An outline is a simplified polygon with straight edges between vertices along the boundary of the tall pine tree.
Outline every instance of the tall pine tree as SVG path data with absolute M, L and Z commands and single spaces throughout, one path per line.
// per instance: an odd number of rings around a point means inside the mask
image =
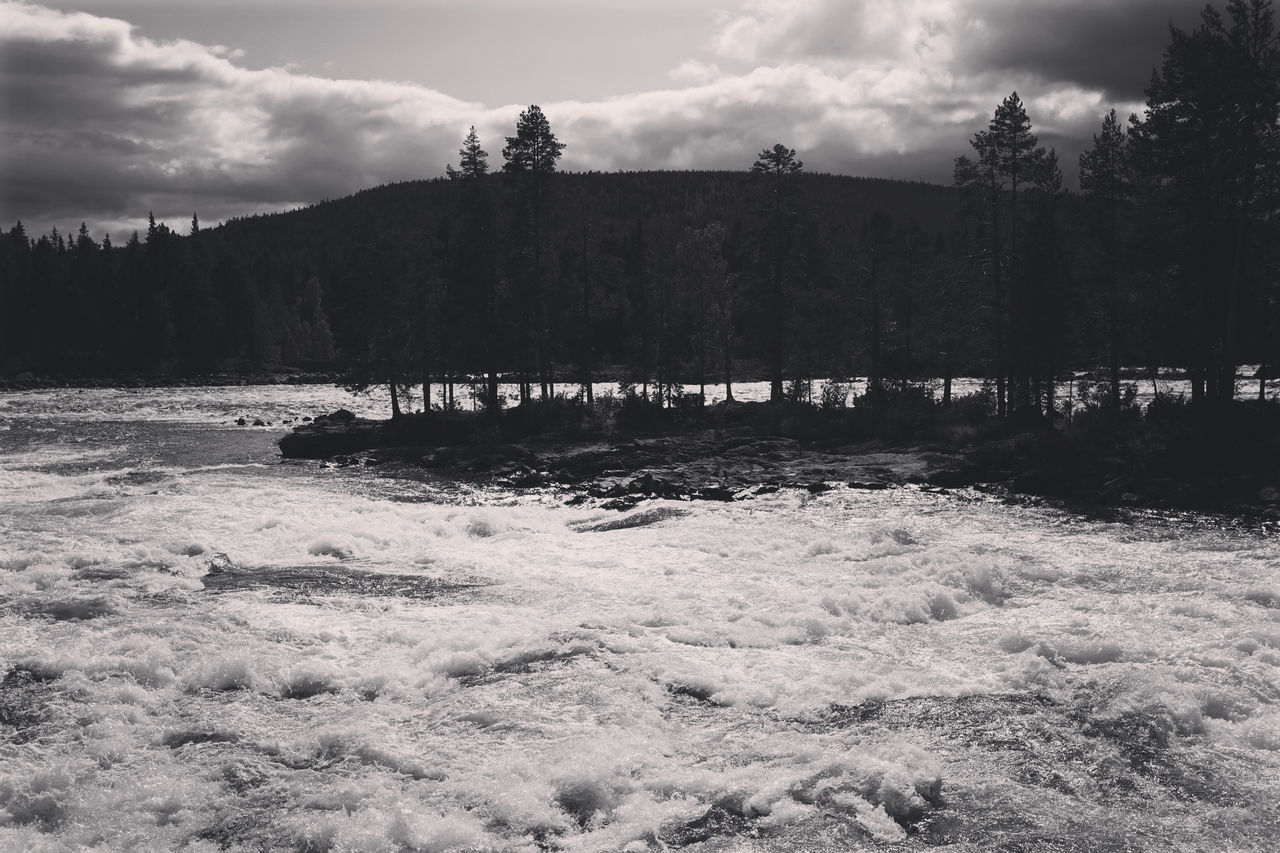
M 525 359 L 532 358 L 539 373 L 543 401 L 548 400 L 553 394 L 553 381 L 549 319 L 544 292 L 542 250 L 544 221 L 549 212 L 550 181 L 565 145 L 556 138 L 545 115 L 537 105 L 532 105 L 518 117 L 515 136 L 506 137 L 507 144 L 502 151 L 505 162 L 502 171 L 512 179 L 516 192 L 517 215 L 525 231 L 527 260 L 525 293 L 530 327 L 527 335 L 528 351 L 520 355 Z M 522 381 L 522 402 L 529 398 L 528 381 Z

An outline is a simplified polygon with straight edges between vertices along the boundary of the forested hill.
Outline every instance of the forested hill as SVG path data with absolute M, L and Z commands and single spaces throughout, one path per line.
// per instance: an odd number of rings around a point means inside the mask
M 289 212 L 236 219 L 216 228 L 158 223 L 125 242 L 97 242 L 89 235 L 26 235 L 19 224 L 0 240 L 0 371 L 89 376 L 137 372 L 193 373 L 286 366 L 346 370 L 383 356 L 389 336 L 414 353 L 415 371 L 426 364 L 438 371 L 520 370 L 519 347 L 498 348 L 499 365 L 480 365 L 475 341 L 480 336 L 522 340 L 531 319 L 525 298 L 528 258 L 536 249 L 553 362 L 576 363 L 588 345 L 595 363 L 629 365 L 636 374 L 689 374 L 700 336 L 712 335 L 706 316 L 688 317 L 689 299 L 708 299 L 708 276 L 720 275 L 728 343 L 744 361 L 757 357 L 767 307 L 757 304 L 756 272 L 775 188 L 748 172 L 556 173 L 552 179 L 535 248 L 517 192 L 503 174 L 487 174 L 473 187 L 443 178 L 382 186 Z M 846 251 L 866 239 L 868 223 L 914 235 L 923 255 L 954 223 L 959 193 L 933 184 L 802 173 L 787 191 L 788 303 L 796 306 L 796 328 L 826 325 L 825 366 L 852 370 L 865 348 L 847 326 L 846 296 L 858 288 L 861 266 Z

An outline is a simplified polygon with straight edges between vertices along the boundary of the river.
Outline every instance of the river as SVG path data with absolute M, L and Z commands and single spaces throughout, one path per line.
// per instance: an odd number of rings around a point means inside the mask
M 783 491 L 729 503 L 651 501 L 625 515 L 579 503 L 555 489 L 514 492 L 410 472 L 281 462 L 274 444 L 289 423 L 339 407 L 377 409 L 322 386 L 34 391 L 0 395 L 0 849 L 389 850 L 1271 850 L 1280 825 L 1280 546 L 1268 530 L 1219 518 L 1146 512 L 1105 521 L 965 490 Z M 236 427 L 241 415 L 272 427 Z

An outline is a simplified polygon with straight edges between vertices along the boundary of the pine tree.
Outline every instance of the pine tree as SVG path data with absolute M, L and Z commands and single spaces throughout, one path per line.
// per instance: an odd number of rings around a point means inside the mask
M 1008 390 L 1006 386 L 1008 363 L 1006 320 L 1006 301 L 1003 250 L 1001 235 L 1002 182 L 999 174 L 991 131 L 980 131 L 971 138 L 970 143 L 977 155 L 976 162 L 963 155 L 955 160 L 954 183 L 965 195 L 964 212 L 972 222 L 974 239 L 977 244 L 978 278 L 991 281 L 990 310 L 993 334 L 997 416 L 1004 419 L 1008 412 Z
M 1038 319 L 1027 314 L 1035 300 L 1027 293 L 1028 283 L 1021 280 L 1021 260 L 1018 236 L 1023 214 L 1019 201 L 1019 192 L 1044 181 L 1050 168 L 1045 150 L 1031 131 L 1031 122 L 1018 95 L 1014 91 L 998 106 L 987 129 L 974 135 L 970 143 L 978 157 L 976 163 L 963 157 L 956 160 L 956 185 L 981 191 L 990 207 L 986 231 L 989 241 L 989 267 L 994 285 L 993 311 L 996 352 L 997 409 L 1001 418 L 1014 408 L 1028 409 L 1031 405 L 1031 377 L 1025 372 L 1015 375 L 1014 364 L 1025 367 L 1033 361 L 1034 332 Z M 1001 207 L 1007 197 L 1006 226 L 1001 227 Z M 1004 235 L 1007 230 L 1008 237 L 1006 253 Z
M 447 359 L 469 369 L 480 368 L 487 376 L 484 396 L 486 408 L 496 417 L 499 410 L 498 376 L 500 339 L 496 270 L 493 257 L 495 248 L 494 219 L 489 191 L 481 181 L 488 173 L 488 154 L 482 147 L 473 125 L 459 150 L 459 168 L 447 167 L 449 178 L 456 183 L 453 205 L 454 216 L 448 232 L 448 263 L 451 271 L 445 278 L 443 300 L 451 321 L 442 327 L 449 336 Z
M 1228 21 L 1214 7 L 1205 7 L 1199 27 L 1189 32 L 1174 28 L 1160 68 L 1153 73 L 1143 117 L 1133 122 L 1132 142 L 1136 158 L 1158 187 L 1157 199 L 1170 214 L 1169 254 L 1178 260 L 1172 271 L 1182 280 L 1182 313 L 1194 319 L 1189 330 L 1193 343 L 1191 365 L 1193 401 L 1228 402 L 1234 395 L 1234 376 L 1242 335 L 1259 324 L 1242 309 L 1266 288 L 1264 259 L 1272 245 L 1267 225 L 1274 203 L 1268 190 L 1280 174 L 1280 147 L 1277 143 L 1277 125 L 1280 118 L 1280 45 L 1270 0 L 1232 0 L 1227 5 Z M 1259 356 L 1268 348 L 1264 338 L 1275 330 L 1252 329 Z M 1246 290 L 1251 284 L 1256 290 L 1252 300 Z
M 762 150 L 751 168 L 751 173 L 768 178 L 773 199 L 773 211 L 767 226 L 767 240 L 770 250 L 769 260 L 768 355 L 770 378 L 770 402 L 778 405 L 783 401 L 784 363 L 784 333 L 787 326 L 787 305 L 784 295 L 784 270 L 791 243 L 789 216 L 790 211 L 785 203 L 794 192 L 794 179 L 803 170 L 803 163 L 797 159 L 795 150 L 778 143 L 771 148 Z
M 1093 146 L 1079 156 L 1081 188 L 1092 208 L 1092 227 L 1100 242 L 1107 282 L 1108 347 L 1108 366 L 1110 377 L 1110 400 L 1113 411 L 1118 412 L 1120 403 L 1120 284 L 1123 262 L 1120 251 L 1120 213 L 1133 194 L 1127 135 L 1113 108 L 1104 119 L 1101 133 L 1093 135 Z
M 533 359 L 540 374 L 542 399 L 547 401 L 554 393 L 551 365 L 549 320 L 543 289 L 542 251 L 543 223 L 549 199 L 549 183 L 565 145 L 556 138 L 545 116 L 537 105 L 532 105 L 518 117 L 515 136 L 506 137 L 507 144 L 502 153 L 505 161 L 503 170 L 515 183 L 520 217 L 527 228 L 530 245 L 531 264 L 528 270 L 527 304 L 532 327 L 529 336 Z M 528 398 L 527 383 L 523 383 L 522 401 Z
M 481 147 L 474 124 L 470 129 L 459 152 L 460 158 L 460 169 L 455 169 L 450 165 L 446 166 L 446 173 L 451 180 L 464 179 L 473 179 L 481 177 L 488 173 L 487 153 Z
M 1018 95 L 1014 92 L 1004 100 L 996 110 L 989 128 L 990 147 L 986 156 L 991 157 L 997 174 L 1006 181 L 1009 188 L 1009 249 L 1008 280 L 1009 284 L 1011 329 L 1016 343 L 1016 364 L 1023 365 L 1029 364 L 1029 333 L 1034 320 L 1025 315 L 1027 282 L 1022 282 L 1018 240 L 1018 232 L 1021 216 L 1018 200 L 1019 190 L 1036 181 L 1045 169 L 1045 148 L 1038 146 L 1038 139 L 1031 131 L 1031 122 Z M 1030 382 L 1025 373 L 1017 376 L 1010 370 L 1008 378 L 1011 390 L 1016 390 L 1016 408 L 1026 409 L 1030 404 Z

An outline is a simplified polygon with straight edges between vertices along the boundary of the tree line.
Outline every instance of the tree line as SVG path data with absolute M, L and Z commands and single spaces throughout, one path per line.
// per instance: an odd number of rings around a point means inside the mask
M 953 375 L 989 376 L 998 415 L 1052 418 L 1068 371 L 1095 368 L 1105 379 L 1105 397 L 1118 407 L 1126 367 L 1186 369 L 1197 404 L 1232 399 L 1237 365 L 1258 362 L 1267 376 L 1278 362 L 1277 188 L 1280 184 L 1280 51 L 1270 1 L 1230 0 L 1223 14 L 1208 6 L 1193 31 L 1174 30 L 1139 117 L 1106 116 L 1080 163 L 1080 192 L 1065 190 L 1056 153 L 1039 145 L 1027 109 L 1015 92 L 996 107 L 988 127 L 972 137 L 950 188 L 807 173 L 794 150 L 781 143 L 766 147 L 740 172 L 563 173 L 557 167 L 564 146 L 537 105 L 522 112 L 496 166 L 472 127 L 444 178 L 385 186 L 289 213 L 247 218 L 203 230 L 194 216 L 186 236 L 154 221 L 120 247 L 87 233 L 28 236 L 20 223 L 0 238 L 0 370 L 83 375 L 269 368 L 283 364 L 345 371 L 352 387 L 391 386 L 397 411 L 409 386 L 421 386 L 425 404 L 454 405 L 454 383 L 472 381 L 495 408 L 500 380 L 517 382 L 522 403 L 552 397 L 559 382 L 581 387 L 589 404 L 591 383 L 605 371 L 663 406 L 697 398 L 708 383 L 767 378 L 773 401 L 809 398 L 814 377 L 866 376 L 871 398 L 922 377 L 941 378 L 945 401 Z

